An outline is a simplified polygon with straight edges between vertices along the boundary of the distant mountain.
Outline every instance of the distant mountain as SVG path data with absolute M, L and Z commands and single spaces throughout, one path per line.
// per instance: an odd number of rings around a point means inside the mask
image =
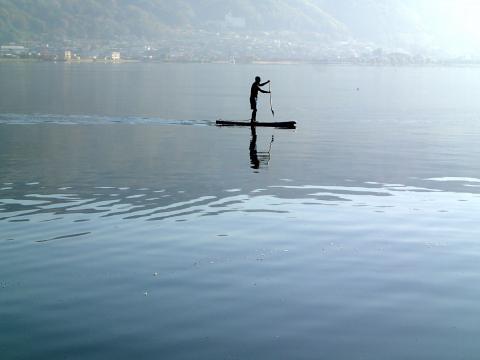
M 87 38 L 104 39 L 154 39 L 171 30 L 180 29 L 201 29 L 217 31 L 229 30 L 242 31 L 275 31 L 318 32 L 334 37 L 343 37 L 347 32 L 346 27 L 319 7 L 314 1 L 305 0 L 178 0 L 13 0 L 0 0 L 0 41 L 8 41 L 60 39 L 83 39 Z
M 173 31 L 191 31 L 205 30 L 211 32 L 258 32 L 295 33 L 304 39 L 312 39 L 311 33 L 319 34 L 322 41 L 354 40 L 358 42 L 391 49 L 404 49 L 412 51 L 431 48 L 446 49 L 468 53 L 480 53 L 480 27 L 477 22 L 480 15 L 480 2 L 476 0 L 0 0 L 0 43 L 33 40 L 43 41 L 92 39 L 103 40 L 154 40 L 170 36 Z

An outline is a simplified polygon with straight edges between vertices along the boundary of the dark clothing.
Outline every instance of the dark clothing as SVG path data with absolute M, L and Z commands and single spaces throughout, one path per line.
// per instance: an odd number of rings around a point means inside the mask
M 269 83 L 268 81 L 264 83 L 260 83 L 259 81 L 256 81 L 252 84 L 251 89 L 250 100 L 250 104 L 252 111 L 252 116 L 251 121 L 252 123 L 256 122 L 257 104 L 258 91 L 259 92 L 266 93 L 270 93 L 267 91 L 263 91 L 260 87 L 265 85 Z
M 252 110 L 257 110 L 257 98 L 251 97 L 250 98 L 250 105 Z
M 250 98 L 256 98 L 258 97 L 259 87 L 257 82 L 254 82 L 251 87 L 251 91 Z
M 260 87 L 265 85 L 269 82 L 261 83 L 254 82 L 251 87 L 251 93 L 250 98 L 255 98 L 255 100 L 258 96 L 258 93 L 259 91 L 263 93 L 268 93 L 268 91 L 263 91 L 265 90 L 260 89 Z

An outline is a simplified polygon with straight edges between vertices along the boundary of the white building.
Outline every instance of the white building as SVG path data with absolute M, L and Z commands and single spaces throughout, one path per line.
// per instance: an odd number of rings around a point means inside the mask
M 112 52 L 111 59 L 113 61 L 119 61 L 121 60 L 121 56 L 120 52 Z

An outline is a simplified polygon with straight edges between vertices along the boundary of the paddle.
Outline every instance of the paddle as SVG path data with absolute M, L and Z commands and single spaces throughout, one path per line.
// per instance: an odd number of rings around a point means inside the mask
M 271 88 L 271 84 L 269 81 L 269 85 L 270 99 L 270 105 L 273 118 L 275 115 L 272 104 L 272 99 Z

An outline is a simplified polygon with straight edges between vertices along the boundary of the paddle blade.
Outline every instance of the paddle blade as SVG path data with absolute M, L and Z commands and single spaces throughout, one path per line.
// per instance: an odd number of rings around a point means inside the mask
M 272 101 L 271 87 L 271 83 L 269 83 L 270 101 L 270 105 L 273 118 L 275 115 L 273 108 Z

